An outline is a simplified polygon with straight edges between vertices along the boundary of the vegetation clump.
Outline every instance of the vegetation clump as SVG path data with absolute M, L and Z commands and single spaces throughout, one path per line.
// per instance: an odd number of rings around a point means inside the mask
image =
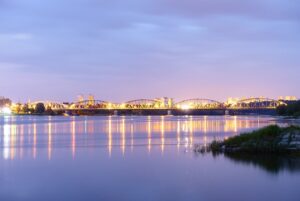
M 277 113 L 278 115 L 287 116 L 300 117 L 300 101 L 296 101 L 294 102 L 286 105 L 282 105 L 277 108 Z
M 300 152 L 300 127 L 295 126 L 291 126 L 282 128 L 276 125 L 272 125 L 249 133 L 241 134 L 241 135 L 229 138 L 223 141 L 213 141 L 209 146 L 209 151 L 215 152 L 238 153 L 236 152 L 257 153 L 275 153 L 296 152 Z

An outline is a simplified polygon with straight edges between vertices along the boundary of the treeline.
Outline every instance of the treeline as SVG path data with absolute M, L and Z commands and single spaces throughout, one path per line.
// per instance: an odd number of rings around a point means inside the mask
M 25 114 L 34 115 L 61 115 L 63 111 L 55 112 L 49 107 L 47 107 L 42 103 L 37 103 L 34 108 L 29 106 L 28 104 L 23 104 L 25 105 L 19 104 L 17 104 L 13 111 L 16 114 L 27 115 Z
M 277 108 L 277 114 L 280 115 L 287 116 L 291 116 L 300 117 L 300 101 L 295 101 L 297 102 L 290 103 L 286 105 L 282 105 Z
M 2 97 L 0 97 L 0 107 L 7 106 L 11 105 L 12 101 L 10 99 Z

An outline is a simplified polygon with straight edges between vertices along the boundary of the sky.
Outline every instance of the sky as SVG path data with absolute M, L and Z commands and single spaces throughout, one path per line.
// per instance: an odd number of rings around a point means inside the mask
M 5 96 L 17 101 L 39 101 L 43 100 L 64 101 L 74 101 L 78 95 L 93 94 L 96 99 L 119 102 L 142 98 L 171 97 L 178 101 L 191 98 L 208 98 L 222 101 L 228 97 L 263 96 L 273 98 L 290 95 L 300 97 L 300 2 L 296 0 L 170 0 L 38 0 L 0 0 L 0 96 Z

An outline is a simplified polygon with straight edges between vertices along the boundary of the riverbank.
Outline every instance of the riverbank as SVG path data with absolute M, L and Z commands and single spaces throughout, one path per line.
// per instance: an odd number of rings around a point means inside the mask
M 282 128 L 276 125 L 272 125 L 249 133 L 245 133 L 238 136 L 232 137 L 222 141 L 214 141 L 207 147 L 203 147 L 199 145 L 195 145 L 194 151 L 199 152 L 210 151 L 214 153 L 259 153 L 263 154 L 282 153 L 300 153 L 300 127 L 296 126 L 291 126 Z
M 280 115 L 289 117 L 290 115 L 290 117 L 299 118 L 300 116 L 300 101 L 295 101 L 291 103 L 286 105 L 281 105 L 275 110 L 277 110 L 277 114 Z

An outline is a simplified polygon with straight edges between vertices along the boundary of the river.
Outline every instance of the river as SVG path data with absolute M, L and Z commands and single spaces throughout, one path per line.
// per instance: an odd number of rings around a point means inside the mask
M 216 139 L 223 139 L 269 125 L 274 124 L 286 125 L 290 123 L 267 116 L 126 116 L 68 117 L 52 116 L 1 116 L 0 121 L 0 200 L 10 201 L 70 200 L 74 201 L 113 200 L 135 200 L 152 201 L 156 200 L 189 201 L 201 201 L 228 200 L 239 201 L 268 200 L 277 201 L 281 200 L 298 201 L 300 196 L 300 160 L 296 158 L 273 156 L 250 156 L 234 157 L 230 156 L 194 153 L 193 148 L 195 144 L 207 144 Z

